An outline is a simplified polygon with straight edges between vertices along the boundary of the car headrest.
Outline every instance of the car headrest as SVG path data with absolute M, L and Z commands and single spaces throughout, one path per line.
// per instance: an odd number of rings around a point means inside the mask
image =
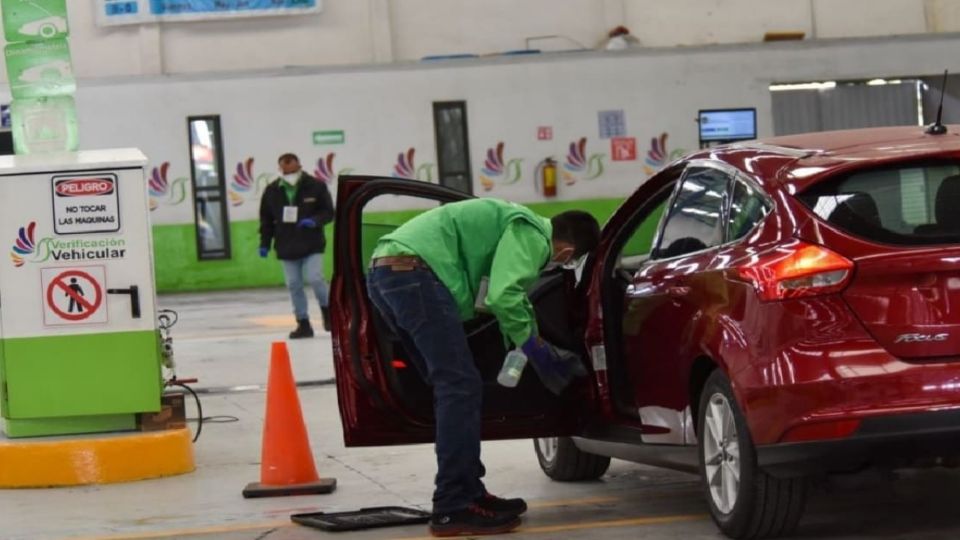
M 836 196 L 842 200 L 833 211 L 829 217 L 830 222 L 845 230 L 856 233 L 866 230 L 882 227 L 878 206 L 872 196 L 866 193 L 857 192 Z
M 956 233 L 960 232 L 960 175 L 955 175 L 944 178 L 937 192 L 935 203 L 935 212 L 936 222 L 943 231 L 949 233 Z

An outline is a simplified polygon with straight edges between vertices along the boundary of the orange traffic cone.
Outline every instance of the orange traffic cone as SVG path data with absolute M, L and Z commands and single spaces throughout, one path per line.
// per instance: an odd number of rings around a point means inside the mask
M 330 493 L 336 488 L 336 479 L 322 479 L 318 477 L 307 434 L 292 372 L 286 343 L 281 341 L 272 344 L 270 365 L 267 388 L 266 411 L 263 434 L 260 482 L 249 483 L 242 493 L 245 498 Z

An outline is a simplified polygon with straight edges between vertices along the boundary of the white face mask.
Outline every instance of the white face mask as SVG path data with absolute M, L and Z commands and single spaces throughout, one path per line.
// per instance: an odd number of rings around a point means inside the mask
M 297 173 L 282 174 L 282 178 L 288 183 L 293 184 L 298 180 L 300 176 L 300 172 L 295 172 Z
M 568 257 L 566 261 L 562 261 L 550 260 L 544 267 L 543 271 L 550 271 L 558 268 L 571 269 L 575 268 L 579 263 L 581 259 L 575 259 L 571 256 L 572 257 Z

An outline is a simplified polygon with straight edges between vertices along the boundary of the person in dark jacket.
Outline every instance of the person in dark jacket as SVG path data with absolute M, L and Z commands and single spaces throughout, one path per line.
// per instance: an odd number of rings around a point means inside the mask
M 291 339 L 312 337 L 314 333 L 309 319 L 307 298 L 304 289 L 304 281 L 312 289 L 320 305 L 324 329 L 330 331 L 330 319 L 328 303 L 328 287 L 323 275 L 323 254 L 325 247 L 324 225 L 332 221 L 334 216 L 334 207 L 328 188 L 324 183 L 304 172 L 296 155 L 287 152 L 278 159 L 281 176 L 269 184 L 262 195 L 260 207 L 260 257 L 266 258 L 272 245 L 283 265 L 286 285 L 289 290 L 297 323 L 296 329 L 289 334 Z

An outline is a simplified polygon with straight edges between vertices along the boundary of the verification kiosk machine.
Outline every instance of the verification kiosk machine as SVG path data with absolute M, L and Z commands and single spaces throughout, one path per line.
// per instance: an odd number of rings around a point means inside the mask
M 20 437 L 129 430 L 137 428 L 137 413 L 159 411 L 162 391 L 161 354 L 156 320 L 151 231 L 144 171 L 146 157 L 137 149 L 121 149 L 35 155 L 0 156 L 0 240 L 10 255 L 0 262 L 0 405 L 7 437 Z

